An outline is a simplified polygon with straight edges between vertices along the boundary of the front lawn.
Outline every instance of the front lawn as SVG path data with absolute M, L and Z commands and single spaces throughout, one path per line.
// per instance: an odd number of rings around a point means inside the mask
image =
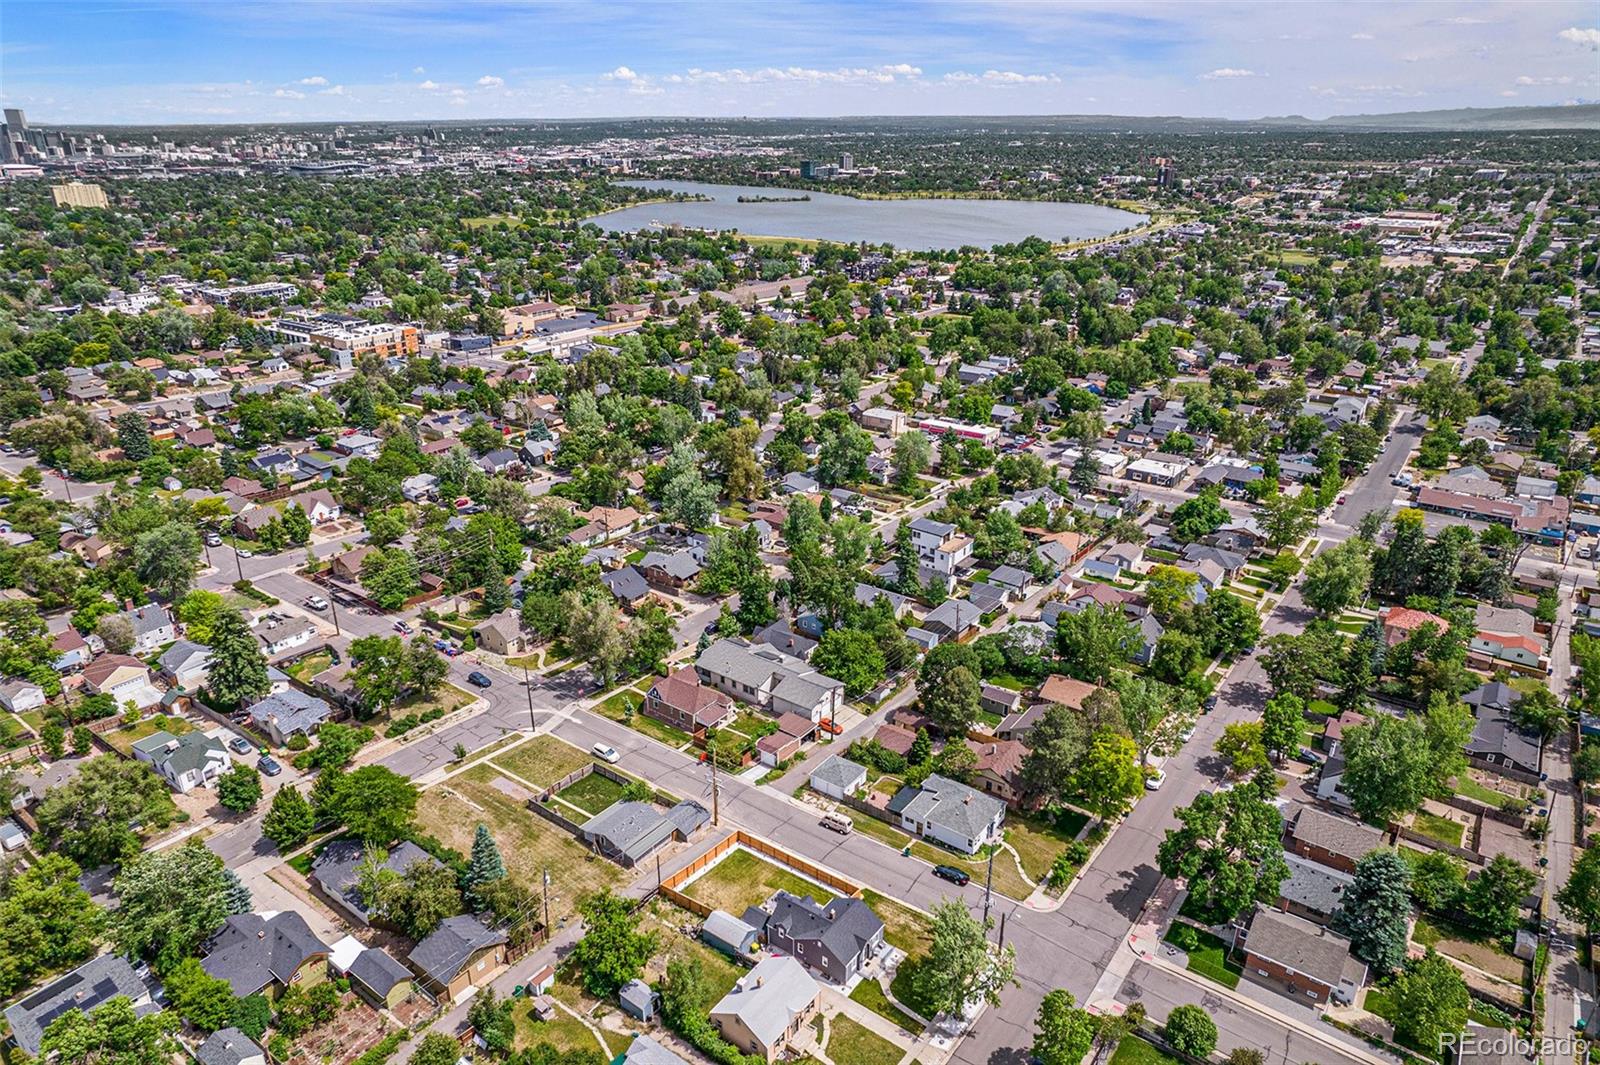
M 828 1057 L 837 1065 L 896 1065 L 905 1055 L 904 1048 L 872 1031 L 854 1020 L 841 1014 L 835 1014 L 830 1021 L 830 1035 L 826 1050 Z
M 890 1000 L 877 981 L 869 978 L 862 978 L 852 992 L 849 998 L 913 1034 L 920 1034 L 924 1027 L 913 1017 Z
M 1004 833 L 1006 842 L 1018 853 L 1024 873 L 1037 883 L 1047 876 L 1055 859 L 1074 838 L 1074 834 L 1070 834 L 1046 817 L 1011 815 L 1005 820 Z M 996 858 L 997 866 L 1002 857 L 1010 857 L 1003 855 Z M 1081 820 L 1076 823 L 1081 826 Z
M 1134 1035 L 1130 1034 L 1122 1039 L 1108 1065 L 1180 1065 L 1178 1059 L 1166 1054 L 1150 1043 Z
M 836 897 L 836 893 L 740 846 L 732 850 L 719 861 L 680 889 L 688 897 L 736 915 L 742 914 L 747 908 L 764 902 L 781 889 L 798 896 L 809 895 L 819 903 L 826 903 Z
M 1225 941 L 1210 933 L 1186 924 L 1175 922 L 1164 937 L 1166 941 L 1186 950 L 1188 958 L 1188 969 L 1231 989 L 1237 987 L 1243 970 L 1241 966 L 1228 959 L 1228 947 Z M 1194 933 L 1194 940 L 1198 945 L 1191 949 L 1186 948 L 1182 940 L 1187 934 L 1178 929 L 1186 929 Z
M 292 664 L 287 671 L 291 677 L 306 683 L 313 677 L 331 667 L 332 663 L 331 655 L 326 652 L 320 652 L 301 659 Z

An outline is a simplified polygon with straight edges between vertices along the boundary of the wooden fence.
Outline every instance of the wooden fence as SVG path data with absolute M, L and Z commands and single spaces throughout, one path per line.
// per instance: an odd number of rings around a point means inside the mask
M 741 846 L 764 858 L 770 859 L 838 892 L 842 896 L 859 898 L 863 890 L 862 886 L 770 842 L 736 829 L 687 865 L 663 879 L 659 886 L 660 893 L 675 904 L 702 917 L 708 916 L 714 907 L 685 895 L 679 888 L 703 870 L 715 864 L 730 851 Z

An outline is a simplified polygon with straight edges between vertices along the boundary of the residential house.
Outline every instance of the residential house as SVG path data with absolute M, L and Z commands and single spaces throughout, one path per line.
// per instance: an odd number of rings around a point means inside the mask
M 399 961 L 382 949 L 366 948 L 357 955 L 344 972 L 352 988 L 371 1005 L 380 1009 L 391 1009 L 403 1002 L 413 993 L 412 973 Z
M 819 673 L 803 660 L 766 645 L 752 645 L 742 640 L 722 639 L 710 645 L 696 660 L 695 668 L 702 681 L 738 699 L 766 708 L 775 714 L 796 713 L 813 722 L 836 716 L 844 701 L 844 683 Z
M 644 1034 L 637 1034 L 621 1056 L 618 1065 L 689 1065 L 684 1059 L 648 1035 Z
M 486 927 L 477 916 L 464 914 L 445 918 L 436 930 L 415 946 L 408 957 L 409 966 L 422 978 L 424 986 L 442 1002 L 453 1003 L 463 998 L 469 990 L 487 984 L 506 965 L 508 936 L 504 932 Z
M 211 977 L 227 981 L 237 998 L 258 994 L 275 1000 L 291 987 L 307 988 L 327 979 L 329 947 L 316 936 L 302 916 L 293 911 L 231 915 L 209 942 L 200 965 Z
M 89 535 L 75 531 L 70 531 L 62 534 L 57 545 L 63 550 L 69 551 L 80 559 L 88 568 L 93 569 L 116 553 L 114 546 L 96 533 Z
M 964 742 L 977 758 L 971 776 L 975 784 L 985 792 L 1001 799 L 1008 805 L 1017 806 L 1024 804 L 1025 797 L 1022 781 L 1022 765 L 1029 752 L 1024 744 L 1016 740 L 977 741 L 969 738 Z
M 694 800 L 683 800 L 665 813 L 648 801 L 624 801 L 616 802 L 585 823 L 579 831 L 580 839 L 597 852 L 629 869 L 673 840 L 690 841 L 710 820 L 710 813 Z
M 833 984 L 841 985 L 863 970 L 884 945 L 884 924 L 866 903 L 857 898 L 839 897 L 824 904 L 780 890 L 774 896 L 771 914 L 766 921 L 765 936 L 768 947 L 789 954 Z
M 841 799 L 865 786 L 867 775 L 867 768 L 838 755 L 831 755 L 810 772 L 809 781 L 812 790 L 835 799 Z
M 645 516 L 630 507 L 619 508 L 595 507 L 585 511 L 577 511 L 576 516 L 585 522 L 583 526 L 567 534 L 566 540 L 570 545 L 593 546 L 613 540 L 637 530 L 643 523 Z
M 208 675 L 211 662 L 211 649 L 207 646 L 185 639 L 178 639 L 157 659 L 161 676 L 173 686 L 191 691 L 196 690 L 204 684 Z
M 1449 630 L 1449 622 L 1433 613 L 1404 607 L 1389 607 L 1380 612 L 1380 620 L 1387 646 L 1392 647 L 1411 637 L 1414 633 L 1426 625 L 1432 625 L 1441 634 Z
M 1082 572 L 1086 575 L 1113 581 L 1131 571 L 1142 561 L 1144 553 L 1143 545 L 1124 543 L 1117 543 L 1106 548 L 1083 563 Z
M 131 748 L 134 758 L 150 765 L 177 792 L 186 794 L 196 788 L 208 785 L 229 768 L 230 760 L 222 742 L 197 730 L 176 736 L 162 730 L 136 741 Z
M 478 646 L 494 654 L 512 656 L 525 654 L 533 642 L 523 631 L 520 615 L 517 611 L 509 608 L 482 621 L 471 631 Z
M 1295 996 L 1319 1003 L 1352 1003 L 1365 981 L 1367 967 L 1350 954 L 1350 942 L 1345 938 L 1294 915 L 1258 905 L 1248 929 L 1236 943 L 1242 953 L 1246 972 L 1282 986 Z
M 987 844 L 999 840 L 1006 807 L 1003 801 L 938 774 L 930 774 L 921 787 L 903 786 L 889 802 L 886 812 L 899 819 L 900 826 L 909 833 L 931 839 L 964 853 L 973 854 Z
M 638 567 L 651 586 L 676 591 L 684 589 L 698 577 L 703 567 L 700 561 L 690 549 L 671 552 L 650 551 L 639 561 Z
M 299 507 L 311 521 L 313 525 L 319 525 L 338 520 L 342 514 L 342 507 L 327 489 L 319 488 L 289 497 L 286 505 Z
M 1303 807 L 1295 818 L 1286 843 L 1291 852 L 1334 869 L 1353 874 L 1360 859 L 1372 850 L 1384 844 L 1384 832 L 1353 819 L 1335 815 L 1314 807 Z
M 1023 697 L 1020 691 L 991 684 L 984 684 L 980 691 L 980 711 L 997 715 L 1003 718 L 1016 713 L 1021 709 Z
M 1515 721 L 1514 707 L 1523 695 L 1503 682 L 1494 681 L 1484 684 L 1463 696 L 1463 700 L 1473 710 L 1475 717 L 1473 733 L 1465 748 L 1469 760 L 1481 768 L 1521 781 L 1536 782 L 1541 772 L 1543 740 L 1537 733 L 1521 728 Z
M 85 689 L 92 694 L 111 695 L 119 709 L 131 700 L 139 709 L 148 709 L 161 701 L 162 693 L 152 685 L 148 668 L 139 660 L 126 655 L 106 654 L 90 663 L 83 671 Z
M 770 1063 L 779 1058 L 816 1012 L 821 990 L 799 961 L 789 956 L 764 958 L 738 980 L 735 987 L 710 1008 L 709 1017 L 722 1036 L 742 1052 L 758 1056 Z
M 1350 874 L 1290 853 L 1283 856 L 1291 874 L 1280 885 L 1276 905 L 1282 910 L 1321 925 L 1326 925 L 1340 906 L 1345 894 L 1354 881 L 1354 877 Z
M 771 646 L 784 653 L 808 662 L 819 641 L 812 636 L 795 630 L 794 623 L 790 618 L 782 617 L 771 624 L 757 631 L 754 636 L 754 642 Z
M 969 599 L 947 599 L 924 618 L 922 627 L 947 640 L 962 640 L 976 631 L 982 620 L 982 610 Z
M 271 694 L 247 708 L 248 718 L 255 727 L 265 730 L 275 745 L 282 746 L 295 734 L 310 736 L 331 714 L 331 707 L 323 700 L 292 688 L 281 692 Z
M 0 706 L 14 713 L 23 713 L 43 707 L 47 702 L 44 690 L 41 686 L 29 680 L 21 678 L 13 678 L 0 683 Z
M 644 574 L 634 564 L 601 573 L 601 580 L 611 593 L 618 605 L 630 610 L 635 609 L 651 596 L 651 588 Z
M 710 728 L 717 728 L 731 721 L 737 715 L 732 701 L 723 693 L 701 682 L 699 675 L 692 666 L 684 666 L 653 682 L 640 708 L 641 713 L 685 732 L 696 734 Z
M 974 545 L 972 538 L 960 533 L 953 524 L 935 521 L 928 518 L 918 518 L 910 523 L 913 545 L 920 561 L 945 580 L 948 588 L 953 588 L 956 574 L 960 565 L 972 556 Z
M 3 1011 L 12 1039 L 20 1050 L 36 1058 L 40 1055 L 44 1032 L 54 1020 L 73 1010 L 89 1013 L 116 997 L 127 998 L 138 1016 L 144 1016 L 159 1011 L 146 984 L 136 973 L 122 954 L 113 952 L 100 955 L 14 1002 Z
M 304 646 L 320 636 L 315 625 L 295 616 L 269 613 L 253 618 L 254 632 L 263 654 L 270 660 L 277 658 L 296 648 Z
M 139 607 L 120 612 L 117 616 L 127 620 L 132 628 L 134 641 L 130 653 L 139 656 L 147 655 L 163 645 L 172 642 L 177 636 L 174 619 L 166 608 L 152 602 Z
M 987 581 L 1001 588 L 1014 600 L 1025 599 L 1034 587 L 1034 577 L 1029 571 L 1014 566 L 1004 565 L 992 570 Z
M 401 483 L 401 491 L 404 498 L 411 502 L 420 502 L 432 499 L 436 496 L 439 481 L 435 475 L 427 473 L 419 473 L 404 479 Z
M 52 650 L 57 654 L 52 667 L 59 673 L 77 672 L 93 658 L 93 652 L 85 638 L 69 625 L 52 640 Z
M 358 926 L 368 926 L 371 920 L 369 910 L 358 889 L 359 871 L 366 858 L 365 848 L 358 840 L 338 839 L 327 844 L 314 857 L 309 878 L 312 884 L 348 918 Z M 414 864 L 439 865 L 439 861 L 414 843 L 404 841 L 390 848 L 382 868 L 401 876 Z
M 214 1032 L 195 1050 L 194 1055 L 200 1065 L 266 1065 L 266 1053 L 258 1044 L 237 1027 L 227 1027 Z

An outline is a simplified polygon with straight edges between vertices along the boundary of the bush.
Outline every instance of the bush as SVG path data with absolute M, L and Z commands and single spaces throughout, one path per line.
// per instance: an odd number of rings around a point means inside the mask
M 301 733 L 297 733 L 289 737 L 287 744 L 288 749 L 295 751 L 304 751 L 309 748 L 310 742 L 307 736 Z
M 1199 945 L 1199 938 L 1196 929 L 1189 925 L 1180 923 L 1173 926 L 1167 937 L 1173 945 L 1186 952 L 1195 950 Z
M 1190 1004 L 1176 1006 L 1170 1013 L 1162 1030 L 1163 1037 L 1179 1052 L 1202 1060 L 1208 1058 L 1215 1048 L 1218 1034 L 1215 1022 L 1201 1007 Z

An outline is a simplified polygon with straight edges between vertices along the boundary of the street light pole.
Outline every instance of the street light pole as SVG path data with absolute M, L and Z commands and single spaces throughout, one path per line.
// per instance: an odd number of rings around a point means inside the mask
M 532 697 L 531 676 L 525 660 L 523 666 L 525 690 L 527 696 L 530 719 L 530 732 L 536 732 L 537 728 L 534 705 Z

